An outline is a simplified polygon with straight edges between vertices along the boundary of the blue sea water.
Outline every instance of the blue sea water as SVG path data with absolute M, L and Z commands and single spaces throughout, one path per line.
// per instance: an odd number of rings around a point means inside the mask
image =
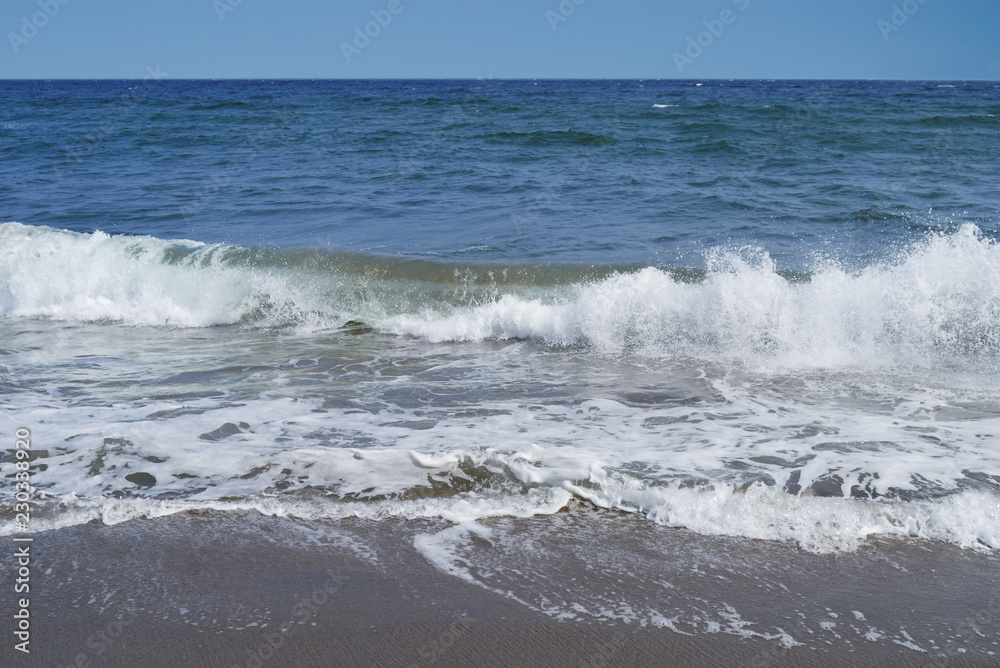
M 813 551 L 853 549 L 873 536 L 942 541 L 982 550 L 1000 549 L 1000 84 L 990 82 L 753 81 L 160 81 L 0 81 L 0 419 L 9 433 L 25 425 L 39 444 L 33 481 L 40 495 L 39 527 L 160 515 L 192 508 L 250 509 L 299 517 L 443 517 L 457 521 L 554 513 L 573 500 L 640 513 L 654 521 L 703 533 L 794 542 Z M 1 501 L 6 533 L 14 532 L 12 503 Z
M 470 260 L 677 263 L 697 264 L 706 246 L 750 244 L 767 250 L 783 267 L 802 269 L 814 251 L 856 264 L 920 237 L 920 233 L 973 221 L 986 235 L 995 232 L 998 192 L 996 169 L 999 88 L 991 82 L 601 81 L 68 81 L 3 83 L 4 217 L 10 220 L 86 233 L 133 234 L 258 246 L 347 249 L 399 256 Z

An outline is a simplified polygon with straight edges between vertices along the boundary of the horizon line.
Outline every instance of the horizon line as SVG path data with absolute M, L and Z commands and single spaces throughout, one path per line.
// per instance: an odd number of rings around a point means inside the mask
M 469 77 L 184 77 L 174 78 L 169 76 L 155 79 L 157 81 L 247 81 L 409 81 L 608 81 L 650 81 L 683 82 L 732 81 L 774 82 L 783 81 L 873 81 L 910 82 L 995 82 L 1000 83 L 1000 79 L 980 78 L 888 78 L 866 77 L 855 78 L 847 77 L 820 78 L 782 77 L 712 77 L 698 78 L 682 77 L 678 78 L 664 77 Z M 36 82 L 59 81 L 147 81 L 152 77 L 97 77 L 79 78 L 75 77 L 13 78 L 0 78 L 0 82 L 32 81 Z

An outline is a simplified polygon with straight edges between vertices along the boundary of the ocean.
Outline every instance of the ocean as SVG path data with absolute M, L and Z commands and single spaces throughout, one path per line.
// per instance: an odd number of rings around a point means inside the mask
M 455 528 L 417 537 L 415 548 L 444 572 L 460 570 L 456 546 L 499 518 L 551 516 L 572 504 L 623 512 L 600 518 L 635 518 L 701 535 L 792 544 L 809 553 L 846 553 L 895 541 L 953 545 L 987 555 L 1000 548 L 1000 89 L 995 82 L 769 81 L 149 81 L 0 81 L 0 419 L 10 440 L 0 470 L 14 476 L 16 428 L 32 432 L 33 532 L 199 511 L 247 511 L 320 523 L 348 518 L 446 521 Z M 0 500 L 3 535 L 16 533 L 13 495 Z

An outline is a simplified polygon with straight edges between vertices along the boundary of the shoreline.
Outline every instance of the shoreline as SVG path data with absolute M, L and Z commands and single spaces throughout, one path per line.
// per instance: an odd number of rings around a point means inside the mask
M 511 665 L 988 666 L 1000 661 L 1000 558 L 944 545 L 883 541 L 852 553 L 816 555 L 785 544 L 712 537 L 656 526 L 638 519 L 576 505 L 566 512 L 524 519 L 500 518 L 469 530 L 443 521 L 359 520 L 319 523 L 241 513 L 190 513 L 107 526 L 90 523 L 33 536 L 31 655 L 15 652 L 8 633 L 1 651 L 4 665 L 87 666 L 242 666 L 331 665 L 426 666 Z M 10 621 L 15 605 L 12 583 L 4 583 L 3 618 Z M 878 638 L 859 640 L 849 629 L 869 627 Z M 864 625 L 847 613 L 863 610 Z

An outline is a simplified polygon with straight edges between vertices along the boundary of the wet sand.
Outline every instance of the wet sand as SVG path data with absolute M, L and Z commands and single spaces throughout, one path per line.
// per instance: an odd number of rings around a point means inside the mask
M 845 555 L 814 555 L 788 545 L 704 536 L 659 527 L 628 516 L 580 507 L 553 517 L 496 520 L 489 535 L 465 541 L 455 562 L 465 575 L 444 574 L 415 548 L 414 536 L 440 536 L 449 523 L 415 520 L 312 522 L 229 513 L 186 514 L 109 526 L 90 524 L 35 535 L 32 547 L 30 656 L 15 651 L 8 631 L 0 651 L 3 666 L 565 666 L 1000 666 L 1000 560 L 990 555 L 925 543 L 882 543 Z M 0 600 L 5 628 L 10 629 L 15 602 L 10 568 L 6 568 Z

